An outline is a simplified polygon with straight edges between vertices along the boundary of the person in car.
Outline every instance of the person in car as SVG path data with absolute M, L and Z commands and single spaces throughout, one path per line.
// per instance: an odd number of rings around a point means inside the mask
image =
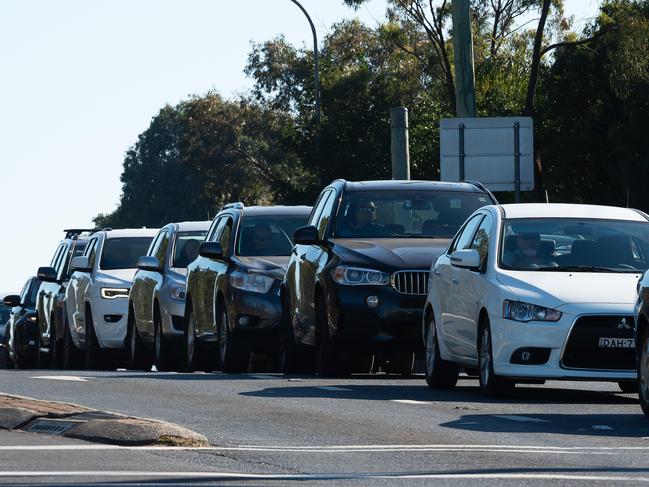
M 507 238 L 506 248 L 503 257 L 503 263 L 509 267 L 523 269 L 528 268 L 553 267 L 558 265 L 545 250 L 543 243 L 538 232 L 522 232 Z
M 200 246 L 200 241 L 195 239 L 191 239 L 186 241 L 182 248 L 180 258 L 177 260 L 182 263 L 182 267 L 187 267 L 187 265 L 195 260 L 198 255 L 198 251 Z
M 261 256 L 274 254 L 273 249 L 273 237 L 271 227 L 267 224 L 256 224 L 253 232 L 252 245 L 254 250 L 253 254 Z
M 370 200 L 358 200 L 350 203 L 348 212 L 349 218 L 346 227 L 340 231 L 341 237 L 360 237 L 367 238 L 385 236 L 385 226 L 376 223 L 376 206 L 374 202 Z

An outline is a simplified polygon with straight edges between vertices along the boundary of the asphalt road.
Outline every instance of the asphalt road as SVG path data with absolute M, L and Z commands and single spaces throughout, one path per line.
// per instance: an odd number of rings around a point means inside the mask
M 503 400 L 486 399 L 477 390 L 477 380 L 464 377 L 454 391 L 440 392 L 429 390 L 421 376 L 411 379 L 382 376 L 357 376 L 347 379 L 329 380 L 308 376 L 287 377 L 276 374 L 202 374 L 1 370 L 0 392 L 75 403 L 104 410 L 174 422 L 204 434 L 213 446 L 207 449 L 127 448 L 86 443 L 52 436 L 18 432 L 0 432 L 0 484 L 114 483 L 136 485 L 285 485 L 295 483 L 310 485 L 606 485 L 649 484 L 649 421 L 642 415 L 636 396 L 619 393 L 616 383 L 549 382 L 544 385 L 520 385 L 512 396 Z

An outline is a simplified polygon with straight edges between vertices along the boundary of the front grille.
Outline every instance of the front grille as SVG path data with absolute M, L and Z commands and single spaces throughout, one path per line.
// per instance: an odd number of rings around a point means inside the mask
M 622 338 L 626 339 L 634 337 L 634 321 L 632 316 L 582 316 L 577 319 L 569 335 L 562 357 L 561 364 L 566 368 L 612 370 L 635 370 L 635 348 L 602 348 L 599 343 L 601 338 Z
M 396 291 L 403 294 L 420 295 L 428 295 L 428 281 L 429 271 L 398 271 L 393 274 L 392 279 L 392 284 Z

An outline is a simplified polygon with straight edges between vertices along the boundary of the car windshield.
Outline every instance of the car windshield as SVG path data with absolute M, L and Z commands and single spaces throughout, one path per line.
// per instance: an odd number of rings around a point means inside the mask
M 485 193 L 456 192 L 433 190 L 412 190 L 388 191 L 361 192 L 346 192 L 339 211 L 333 236 L 345 238 L 452 238 L 469 215 L 479 208 L 492 203 Z
M 502 267 L 506 269 L 533 271 L 599 272 L 624 272 L 635 273 L 644 272 L 649 266 L 649 222 L 640 222 L 609 220 L 552 218 L 524 219 L 509 220 L 505 222 L 500 254 Z
M 0 328 L 8 321 L 10 313 L 10 308 L 9 308 L 2 304 L 0 304 Z
M 177 234 L 173 258 L 173 263 L 172 267 L 177 268 L 186 268 L 189 264 L 195 260 L 198 255 L 198 249 L 201 243 L 204 241 L 207 230 L 199 230 L 197 231 L 184 231 Z
M 289 215 L 270 215 L 245 217 L 242 222 L 239 233 L 235 254 L 239 256 L 286 256 L 290 255 L 293 245 L 291 237 L 296 229 L 305 225 L 308 215 L 301 216 Z
M 105 241 L 102 252 L 100 264 L 100 269 L 105 270 L 111 270 L 135 268 L 139 257 L 146 254 L 153 237 L 119 237 L 117 238 L 110 238 Z

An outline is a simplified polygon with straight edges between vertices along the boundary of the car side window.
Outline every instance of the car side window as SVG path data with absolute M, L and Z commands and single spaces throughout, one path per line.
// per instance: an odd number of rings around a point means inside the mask
M 482 221 L 476 232 L 471 244 L 470 248 L 479 251 L 481 266 L 485 263 L 488 255 L 488 251 L 493 222 L 491 215 L 487 214 Z
M 146 255 L 149 256 L 155 256 L 157 252 L 157 249 L 161 239 L 162 234 L 166 231 L 165 230 L 161 230 L 154 238 L 148 250 Z
M 210 228 L 205 239 L 206 242 L 211 241 L 215 241 L 218 239 L 218 235 L 220 230 L 220 225 L 223 223 L 224 217 L 222 216 L 215 219 Z
M 164 231 L 161 236 L 160 242 L 155 254 L 160 266 L 162 267 L 164 266 L 165 258 L 170 239 L 168 231 Z
M 465 225 L 449 249 L 449 254 L 457 250 L 461 250 L 469 248 L 473 239 L 473 237 L 480 223 L 484 216 L 483 214 L 478 214 L 471 218 Z
M 319 219 L 322 212 L 323 208 L 331 194 L 333 190 L 327 190 L 321 194 L 313 209 L 310 217 L 306 225 L 315 226 Z
M 223 224 L 221 232 L 218 236 L 218 240 L 223 250 L 224 255 L 228 255 L 229 246 L 232 230 L 232 218 L 227 217 L 223 219 Z
M 89 267 L 94 267 L 95 260 L 96 256 L 96 251 L 98 244 L 98 239 L 92 239 L 88 245 L 87 251 L 85 256 L 88 258 Z
M 58 266 L 59 261 L 60 263 L 61 256 L 64 252 L 65 244 L 60 244 L 57 249 L 51 261 L 50 266 L 51 267 L 56 269 Z
M 324 203 L 322 211 L 317 221 L 316 227 L 318 228 L 320 238 L 324 238 L 331 216 L 332 210 L 336 200 L 334 191 L 330 191 L 328 197 Z
M 24 285 L 24 286 L 20 294 L 20 303 L 25 305 L 28 301 L 29 295 L 29 287 L 30 289 L 31 280 L 28 280 Z

